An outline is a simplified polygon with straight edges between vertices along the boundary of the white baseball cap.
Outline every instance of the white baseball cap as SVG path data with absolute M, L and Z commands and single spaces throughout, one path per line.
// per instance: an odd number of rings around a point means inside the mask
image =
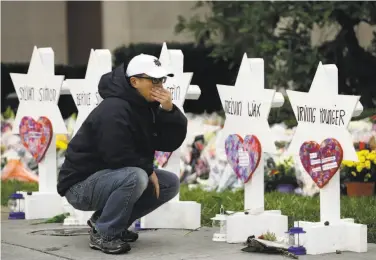
M 171 77 L 175 76 L 173 74 L 168 72 L 162 65 L 158 58 L 154 56 L 145 54 L 140 54 L 132 58 L 128 65 L 126 72 L 126 76 L 129 77 L 136 75 L 145 74 L 151 77 L 156 78 L 162 78 L 167 76 Z

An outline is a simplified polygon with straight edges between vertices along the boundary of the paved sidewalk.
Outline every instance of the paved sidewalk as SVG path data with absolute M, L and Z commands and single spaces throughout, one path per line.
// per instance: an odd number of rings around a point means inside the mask
M 165 230 L 141 231 L 139 240 L 131 244 L 132 249 L 128 254 L 122 255 L 108 255 L 104 254 L 99 251 L 91 250 L 88 246 L 88 229 L 85 227 L 66 227 L 59 224 L 46 224 L 32 225 L 38 221 L 27 221 L 23 220 L 13 221 L 7 220 L 5 215 L 2 214 L 1 230 L 2 242 L 1 259 L 8 260 L 54 260 L 59 259 L 76 260 L 117 259 L 148 260 L 156 259 L 161 260 L 191 260 L 195 259 L 208 260 L 226 260 L 230 259 L 237 260 L 276 260 L 289 259 L 282 256 L 275 256 L 242 252 L 243 245 L 239 244 L 216 243 L 211 241 L 213 229 L 209 228 L 203 228 L 199 231 L 191 232 L 180 230 Z M 370 244 L 368 253 L 363 254 L 349 253 L 336 254 L 317 256 L 303 256 L 298 259 L 309 259 L 332 260 L 338 259 L 345 260 L 365 260 L 376 259 L 376 244 Z M 69 236 L 62 236 L 61 233 L 64 229 Z

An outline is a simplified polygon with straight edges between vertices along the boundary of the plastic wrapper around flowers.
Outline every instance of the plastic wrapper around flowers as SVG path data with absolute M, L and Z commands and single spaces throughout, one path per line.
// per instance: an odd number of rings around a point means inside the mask
M 9 119 L 7 120 L 2 120 L 1 125 L 2 132 L 1 145 L 1 168 L 2 172 L 1 179 L 4 181 L 13 179 L 26 182 L 38 182 L 37 169 L 37 165 L 34 159 L 30 153 L 26 149 L 22 144 L 19 136 L 12 134 L 12 126 L 13 120 Z
M 216 131 L 212 131 L 197 137 L 196 140 L 203 137 L 205 147 L 202 149 L 198 159 L 196 159 L 196 165 L 190 165 L 184 169 L 185 171 L 190 170 L 190 173 L 185 173 L 185 178 L 182 182 L 199 185 L 202 189 L 210 191 L 215 190 L 220 192 L 226 189 L 231 189 L 233 190 L 242 187 L 242 183 L 234 173 L 230 165 L 228 164 L 226 155 L 224 149 L 220 144 L 222 143 L 223 139 L 222 131 L 218 128 Z M 191 150 L 193 158 L 197 158 L 197 151 L 193 147 Z
M 376 135 L 376 116 L 372 116 L 374 117 L 366 118 L 361 120 L 355 121 L 351 121 L 349 124 L 348 129 L 352 136 L 353 140 L 354 143 L 361 142 L 363 142 L 368 143 L 372 137 Z

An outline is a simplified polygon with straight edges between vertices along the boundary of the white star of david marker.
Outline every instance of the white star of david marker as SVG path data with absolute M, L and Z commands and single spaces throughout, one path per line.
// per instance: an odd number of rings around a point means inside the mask
M 267 120 L 272 104 L 275 93 L 275 90 L 268 89 L 264 89 L 264 61 L 261 59 L 248 59 L 246 54 L 244 54 L 235 85 L 235 86 L 217 85 L 217 87 L 222 104 L 226 114 L 226 118 L 223 130 L 223 135 L 226 139 L 229 134 L 239 134 L 243 138 L 247 135 L 255 135 L 261 143 L 263 152 L 276 153 L 275 140 Z M 251 60 L 253 65 L 251 66 Z
M 164 82 L 164 87 L 170 91 L 173 103 L 184 113 L 183 107 L 186 97 L 189 86 L 193 76 L 193 73 L 189 72 L 183 72 L 183 56 L 181 50 L 168 50 L 165 42 L 162 47 L 161 53 L 159 59 L 164 67 L 165 67 L 170 71 L 174 73 L 174 77 L 168 77 L 165 83 Z
M 168 77 L 166 82 L 164 83 L 164 87 L 171 92 L 172 101 L 181 111 L 184 115 L 184 111 L 183 107 L 193 74 L 194 73 L 184 73 L 183 70 L 184 58 L 183 54 L 181 50 L 168 50 L 165 42 L 162 47 L 161 53 L 159 59 L 164 67 L 170 72 L 174 73 L 174 77 Z M 172 153 L 170 159 L 169 157 L 168 163 L 164 168 L 169 171 L 176 173 L 178 175 L 180 172 L 180 147 Z M 179 200 L 178 194 L 175 199 Z
M 358 96 L 338 95 L 338 89 L 337 68 L 333 65 L 322 65 L 320 62 L 310 89 L 308 93 L 288 90 L 287 91 L 298 125 L 288 149 L 287 152 L 294 155 L 299 155 L 299 151 L 302 144 L 306 141 L 315 141 L 320 144 L 325 138 L 334 138 L 340 142 L 344 153 L 344 160 L 349 160 L 358 161 L 354 146 L 353 147 L 352 137 L 347 128 L 360 97 Z
M 59 75 L 55 75 L 49 71 L 47 69 L 44 65 L 38 49 L 34 47 L 29 67 L 28 74 L 10 73 L 11 78 L 15 88 L 19 101 L 19 107 L 14 122 L 13 133 L 18 134 L 19 132 L 19 126 L 21 119 L 25 116 L 33 117 L 35 121 L 41 116 L 45 116 L 51 121 L 53 128 L 53 132 L 59 134 L 66 134 L 67 130 L 60 111 L 57 104 L 60 96 L 60 92 L 64 78 L 64 76 Z M 53 53 L 50 54 L 53 58 Z
M 78 114 L 76 122 L 74 128 L 73 136 L 75 135 L 82 124 L 87 117 L 92 111 L 102 100 L 102 99 L 98 93 L 98 86 L 100 79 L 102 75 L 111 71 L 111 53 L 107 50 L 95 50 L 91 49 L 90 55 L 87 68 L 86 74 L 84 79 L 69 79 L 65 80 L 65 83 L 69 89 L 78 110 Z

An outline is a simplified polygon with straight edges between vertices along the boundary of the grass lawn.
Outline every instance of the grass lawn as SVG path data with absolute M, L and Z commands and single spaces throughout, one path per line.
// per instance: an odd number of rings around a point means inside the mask
M 265 194 L 265 209 L 280 209 L 284 215 L 289 216 L 289 224 L 292 225 L 293 221 L 297 220 L 314 221 L 318 221 L 320 213 L 319 210 L 319 197 L 306 197 L 295 195 L 274 192 Z M 220 205 L 223 204 L 226 210 L 243 210 L 243 191 L 239 191 L 235 192 L 227 191 L 220 193 L 203 191 L 199 189 L 192 190 L 188 190 L 187 186 L 181 186 L 180 196 L 181 200 L 192 201 L 196 201 L 202 204 L 202 226 L 211 226 L 211 222 L 210 218 L 219 212 Z M 376 243 L 376 197 L 351 198 L 344 195 L 341 199 L 341 217 L 346 218 L 354 218 L 357 223 L 367 224 L 368 228 L 368 242 L 372 243 Z M 8 196 L 16 190 L 34 191 L 38 188 L 36 184 L 30 184 L 15 182 L 2 182 L 1 191 L 1 201 L 2 205 L 6 205 Z
M 8 202 L 8 197 L 13 193 L 16 191 L 38 191 L 38 184 L 15 181 L 1 181 L 1 204 L 2 206 L 6 206 Z
M 274 192 L 265 194 L 265 209 L 280 209 L 284 215 L 289 216 L 289 224 L 291 227 L 294 221 L 302 220 L 307 221 L 319 221 L 320 215 L 320 204 L 319 197 L 305 197 L 296 195 Z M 181 200 L 197 201 L 202 204 L 202 226 L 211 226 L 213 222 L 209 219 L 219 212 L 220 206 L 222 203 L 226 211 L 229 210 L 239 211 L 244 210 L 243 190 L 235 192 L 227 191 L 220 193 L 203 191 L 198 189 L 189 191 L 186 186 L 182 186 L 180 193 Z M 356 222 L 368 225 L 368 243 L 376 243 L 376 196 L 371 197 L 353 198 L 343 196 L 341 199 L 341 217 L 346 218 L 353 218 Z

